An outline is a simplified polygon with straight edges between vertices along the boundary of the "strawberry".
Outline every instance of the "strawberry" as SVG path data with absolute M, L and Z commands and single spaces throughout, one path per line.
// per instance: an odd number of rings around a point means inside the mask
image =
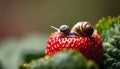
M 68 35 L 63 35 L 64 33 L 63 31 L 63 34 L 58 33 L 60 32 L 56 32 L 52 34 L 51 35 L 48 39 L 48 41 L 46 47 L 46 52 L 45 50 L 46 55 L 51 55 L 64 49 L 73 49 L 78 51 L 82 53 L 86 58 L 94 60 L 96 63 L 100 64 L 102 59 L 102 48 L 103 50 L 102 46 L 102 43 L 100 37 L 97 33 L 94 33 L 90 36 L 89 37 L 81 35 L 74 35 L 70 33 L 66 34 Z

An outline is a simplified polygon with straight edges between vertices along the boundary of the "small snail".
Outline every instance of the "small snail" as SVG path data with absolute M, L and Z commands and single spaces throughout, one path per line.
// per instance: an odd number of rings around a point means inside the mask
M 94 30 L 92 24 L 86 21 L 82 21 L 80 22 L 79 22 L 73 26 L 72 30 L 71 28 L 71 33 L 73 33 L 79 35 L 87 36 L 91 36 Z
M 53 28 L 57 30 L 59 32 L 57 33 L 62 33 L 64 35 L 68 35 L 70 32 L 70 27 L 67 25 L 62 25 L 58 28 L 57 28 L 53 26 L 50 26 Z

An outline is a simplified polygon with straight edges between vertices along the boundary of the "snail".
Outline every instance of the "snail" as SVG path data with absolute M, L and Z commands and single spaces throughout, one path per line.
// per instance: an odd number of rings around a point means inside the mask
M 91 36 L 94 30 L 92 24 L 86 21 L 81 21 L 77 23 L 76 23 L 71 30 L 71 33 L 73 33 L 77 35 L 90 36 Z
M 53 28 L 58 31 L 58 33 L 62 34 L 61 33 L 64 35 L 68 35 L 70 32 L 70 27 L 67 25 L 62 25 L 58 28 L 57 28 L 53 26 L 50 26 Z

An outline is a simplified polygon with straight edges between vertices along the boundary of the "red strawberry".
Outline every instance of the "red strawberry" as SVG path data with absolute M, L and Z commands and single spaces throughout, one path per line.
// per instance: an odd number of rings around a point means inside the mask
M 52 34 L 51 35 L 48 40 L 46 47 L 46 52 L 45 50 L 46 55 L 51 55 L 55 53 L 64 49 L 74 49 L 82 53 L 86 58 L 91 59 L 98 63 L 99 64 L 101 63 L 102 57 L 102 52 L 103 48 L 102 47 L 102 43 L 99 35 L 95 33 L 93 33 L 90 37 L 75 35 L 65 35 L 65 36 L 61 34 L 60 34 L 57 32 L 56 32 Z
M 50 55 L 54 54 L 54 53 L 59 51 L 63 49 L 74 49 L 80 52 L 89 59 L 92 59 L 98 63 L 99 63 L 102 58 L 102 48 L 101 39 L 97 36 L 99 35 L 92 35 L 91 37 L 77 36 L 65 36 L 59 35 L 55 36 L 56 33 L 53 33 L 55 34 L 51 34 L 53 35 L 49 37 L 47 44 L 45 53 L 48 55 Z

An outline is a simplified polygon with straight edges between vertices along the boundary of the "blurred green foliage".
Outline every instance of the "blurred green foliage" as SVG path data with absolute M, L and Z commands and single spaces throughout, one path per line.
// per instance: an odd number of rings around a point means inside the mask
M 85 57 L 83 57 L 83 55 L 76 51 L 70 50 L 64 50 L 62 51 L 57 53 L 51 56 L 45 56 L 45 57 L 34 60 L 33 60 L 29 63 L 28 64 L 24 63 L 26 64 L 21 64 L 19 67 L 19 69 L 98 69 L 97 65 L 92 61 L 90 60 L 91 61 L 87 61 Z
M 22 62 L 28 62 L 32 59 L 34 59 L 44 55 L 45 48 L 47 39 L 48 38 L 47 35 L 43 35 L 36 34 L 32 35 L 27 35 L 22 38 L 18 39 L 14 38 L 10 38 L 5 41 L 1 43 L 0 44 L 0 56 L 1 64 L 4 69 L 17 69 L 19 64 Z
M 38 58 L 46 56 L 45 55 L 44 51 L 43 53 L 39 52 L 39 53 L 32 54 L 30 53 L 25 55 L 24 58 L 24 62 L 27 63 L 28 63 L 32 60 L 38 59 Z
M 100 22 L 98 22 L 96 27 L 94 28 L 96 28 L 98 33 L 100 34 L 105 30 L 110 29 L 110 27 L 112 27 L 116 24 L 120 24 L 120 16 L 116 17 L 110 17 L 110 16 L 107 18 L 103 18 L 98 21 Z M 118 30 L 117 32 L 119 33 Z M 116 30 L 115 29 L 115 31 L 116 31 Z M 110 33 L 109 32 L 109 34 L 110 34 Z
M 102 41 L 103 41 L 102 46 L 103 44 L 103 54 L 104 52 L 103 57 L 103 65 L 104 69 L 120 69 L 120 16 L 116 17 L 113 18 L 109 17 L 107 19 L 105 18 L 101 19 L 98 23 L 96 28 L 97 30 L 101 35 Z

